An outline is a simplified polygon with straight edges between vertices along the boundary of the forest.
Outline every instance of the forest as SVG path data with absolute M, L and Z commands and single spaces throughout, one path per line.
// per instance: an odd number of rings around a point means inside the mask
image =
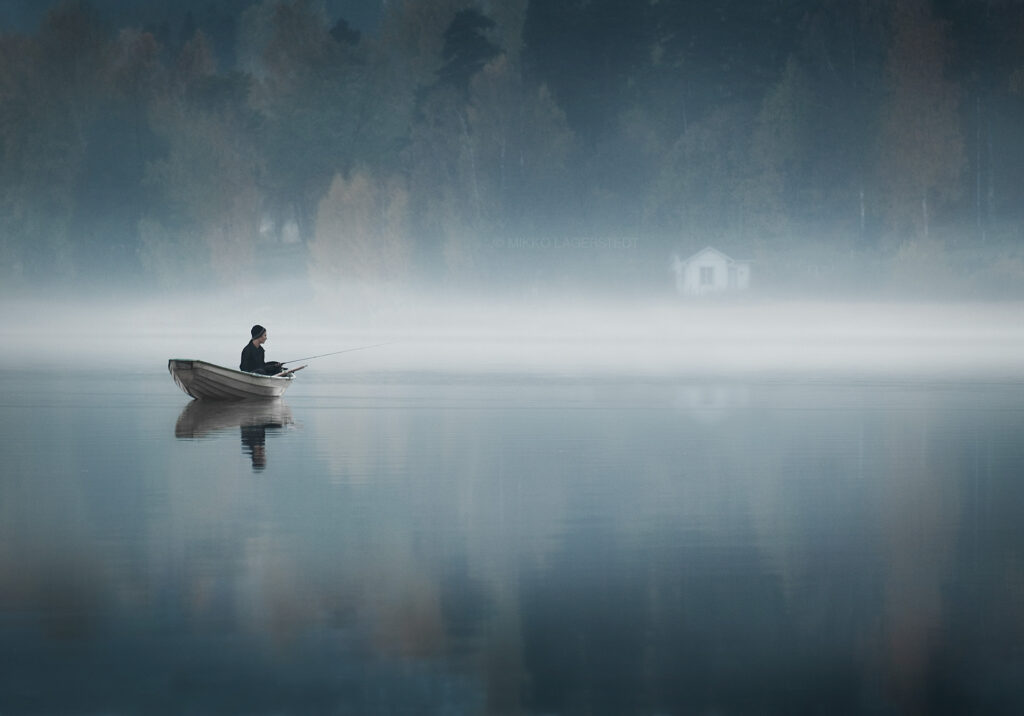
M 10 291 L 55 285 L 155 287 L 170 291 L 295 275 L 318 286 L 444 286 L 523 293 L 551 290 L 671 293 L 670 260 L 709 245 L 754 262 L 755 285 L 764 292 L 1020 297 L 1024 289 L 1024 3 L 1007 0 L 509 0 L 412 0 L 385 3 L 374 27 L 359 29 L 312 0 L 253 0 L 124 26 L 83 0 L 54 3 L 34 32 L 0 30 L 0 282 Z

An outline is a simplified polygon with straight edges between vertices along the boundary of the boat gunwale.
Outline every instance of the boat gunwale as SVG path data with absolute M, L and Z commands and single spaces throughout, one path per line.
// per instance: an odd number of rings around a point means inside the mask
M 184 363 L 199 364 L 204 367 L 213 368 L 223 372 L 224 377 L 244 376 L 249 379 L 254 379 L 258 382 L 275 382 L 282 381 L 289 382 L 294 380 L 294 375 L 281 376 L 273 375 L 267 375 L 239 370 L 197 359 L 177 359 L 171 358 L 168 363 Z

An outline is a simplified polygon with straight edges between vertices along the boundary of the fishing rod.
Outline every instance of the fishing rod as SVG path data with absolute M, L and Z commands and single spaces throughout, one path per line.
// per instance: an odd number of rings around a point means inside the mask
M 396 343 L 397 341 L 388 342 L 351 348 L 333 352 L 307 357 L 281 362 L 281 365 L 285 365 L 289 363 L 325 357 L 350 352 L 362 350 L 389 345 Z

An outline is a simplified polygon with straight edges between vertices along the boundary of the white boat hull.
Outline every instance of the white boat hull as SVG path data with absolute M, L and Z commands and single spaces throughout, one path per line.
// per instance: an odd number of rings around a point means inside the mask
M 241 400 L 255 398 L 273 398 L 282 396 L 293 380 L 293 376 L 268 376 L 231 369 L 199 360 L 183 359 L 169 359 L 168 368 L 176 384 L 187 394 L 197 399 L 208 400 Z

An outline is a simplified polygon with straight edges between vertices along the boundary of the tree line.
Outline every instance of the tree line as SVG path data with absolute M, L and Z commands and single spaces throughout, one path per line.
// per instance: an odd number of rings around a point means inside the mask
M 289 260 L 324 284 L 434 282 L 521 286 L 585 275 L 627 281 L 663 272 L 669 255 L 714 244 L 758 261 L 766 278 L 833 281 L 845 260 L 863 268 L 878 259 L 940 277 L 984 269 L 985 277 L 1014 286 L 1024 275 L 1020 227 L 1024 195 L 1024 5 L 998 0 L 778 0 L 763 2 L 680 0 L 640 3 L 627 0 L 410 0 L 389 4 L 374 31 L 362 33 L 309 0 L 261 0 L 246 7 L 227 28 L 187 15 L 179 26 L 118 27 L 82 0 L 69 0 L 52 8 L 34 35 L 0 35 L 0 274 L 8 286 L 116 275 L 171 287 L 240 280 Z M 613 246 L 612 238 L 637 237 L 632 250 L 549 251 L 533 238 L 592 238 L 574 245 Z

